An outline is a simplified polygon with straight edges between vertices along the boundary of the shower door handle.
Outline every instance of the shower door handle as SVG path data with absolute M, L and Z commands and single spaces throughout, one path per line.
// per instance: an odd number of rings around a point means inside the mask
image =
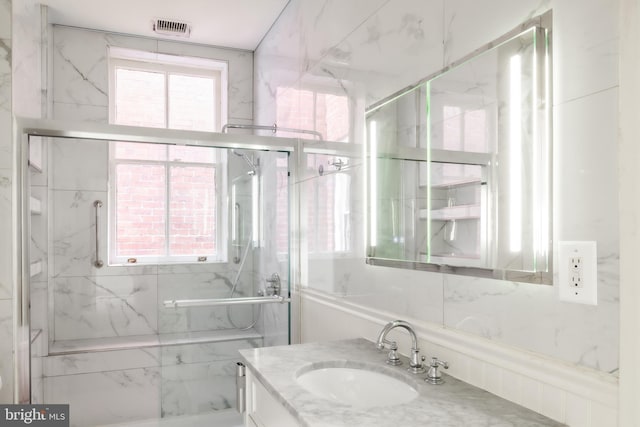
M 241 231 L 241 227 L 240 220 L 241 222 L 240 209 L 240 204 L 235 202 L 234 207 L 234 231 L 235 239 L 232 243 L 234 247 L 235 255 L 234 253 L 233 261 L 235 264 L 239 264 L 241 260 L 241 237 L 240 235 Z
M 246 366 L 241 362 L 237 362 L 236 367 L 236 406 L 237 410 L 240 414 L 244 414 L 246 410 Z
M 103 207 L 103 202 L 99 200 L 95 200 L 93 204 L 95 209 L 95 252 L 96 258 L 93 264 L 97 268 L 103 267 L 104 263 L 100 258 L 99 251 L 99 208 Z

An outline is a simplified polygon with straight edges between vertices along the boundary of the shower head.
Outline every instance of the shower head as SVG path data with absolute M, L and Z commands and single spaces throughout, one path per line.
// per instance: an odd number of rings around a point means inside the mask
M 243 158 L 247 164 L 248 164 L 251 169 L 249 172 L 250 175 L 256 174 L 259 163 L 257 160 L 254 164 L 254 161 L 245 154 L 236 150 L 237 149 L 231 149 L 231 152 L 236 155 Z

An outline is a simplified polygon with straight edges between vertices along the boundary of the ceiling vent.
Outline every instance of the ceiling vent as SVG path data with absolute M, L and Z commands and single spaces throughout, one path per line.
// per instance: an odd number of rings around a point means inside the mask
M 181 37 L 189 37 L 191 32 L 191 25 L 185 22 L 158 18 L 153 21 L 153 28 L 154 32 L 164 35 L 176 36 Z

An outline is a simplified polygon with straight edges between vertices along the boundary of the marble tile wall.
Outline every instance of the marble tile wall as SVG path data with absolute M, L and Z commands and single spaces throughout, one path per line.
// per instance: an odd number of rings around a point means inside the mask
M 588 368 L 615 373 L 618 365 L 619 258 L 616 143 L 618 30 L 617 9 L 609 0 L 596 0 L 586 7 L 577 0 L 520 1 L 495 0 L 480 3 L 469 0 L 391 0 L 366 3 L 353 16 L 345 13 L 345 6 L 332 1 L 292 0 L 255 53 L 255 122 L 272 122 L 277 115 L 278 95 L 287 91 L 337 87 L 348 96 L 355 116 L 363 115 L 365 107 L 438 70 L 534 16 L 553 9 L 554 163 L 554 240 L 596 240 L 598 245 L 598 278 L 599 304 L 596 308 L 559 302 L 556 287 L 550 287 L 398 270 L 383 274 L 380 267 L 365 266 L 363 258 L 344 259 L 343 254 L 321 260 L 310 258 L 303 264 L 310 274 L 302 284 L 372 308 L 388 307 L 398 315 L 421 319 Z M 362 123 L 350 122 L 356 144 L 363 141 Z
M 41 10 L 40 5 L 31 0 L 15 3 L 10 0 L 1 0 L 0 5 L 0 214 L 2 226 L 2 235 L 8 237 L 2 240 L 0 250 L 0 302 L 3 306 L 0 327 L 3 336 L 0 342 L 0 374 L 3 378 L 4 385 L 0 392 L 0 402 L 9 402 L 13 401 L 13 376 L 12 372 L 13 354 L 13 306 L 12 302 L 13 290 L 12 238 L 14 231 L 11 220 L 11 213 L 15 202 L 12 198 L 13 165 L 12 154 L 13 136 L 12 132 L 13 116 L 41 117 L 42 111 L 42 66 L 40 62 L 42 49 Z
M 108 122 L 108 47 L 112 46 L 160 53 L 201 57 L 223 60 L 229 63 L 229 92 L 228 119 L 229 123 L 253 119 L 253 52 L 228 49 L 115 34 L 60 26 L 53 26 L 53 113 L 55 119 Z
M 11 14 L 12 0 L 0 0 L 0 7 L 0 219 L 1 235 L 6 236 L 12 236 L 11 217 L 12 208 L 11 203 L 12 164 L 11 160 L 12 134 L 12 117 L 11 90 L 12 76 L 11 69 L 12 53 Z M 7 238 L 0 243 L 0 307 L 0 351 L 0 375 L 3 380 L 3 386 L 0 390 L 0 402 L 9 403 L 13 401 L 12 367 L 13 357 L 13 310 L 12 297 L 13 293 L 12 280 L 12 253 L 11 240 Z

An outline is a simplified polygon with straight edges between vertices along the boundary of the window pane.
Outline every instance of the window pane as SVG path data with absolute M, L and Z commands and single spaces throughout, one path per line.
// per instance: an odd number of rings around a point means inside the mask
M 116 124 L 150 127 L 165 127 L 165 75 L 161 73 L 117 68 L 115 77 L 116 81 L 115 120 Z
M 164 166 L 155 165 L 117 164 L 116 169 L 116 217 L 117 221 L 116 238 L 116 256 L 126 256 L 164 255 L 165 247 L 166 199 L 165 170 Z
M 209 131 L 215 131 L 215 117 L 216 113 L 214 99 L 214 79 L 210 78 L 170 74 L 169 79 L 169 128 L 174 129 Z
M 210 164 L 215 163 L 219 149 L 208 147 L 178 146 L 170 146 L 169 157 L 169 161 L 197 163 L 206 163 Z
M 170 170 L 170 229 L 169 233 L 170 249 L 170 255 L 200 255 L 211 254 L 215 252 L 216 211 L 215 198 L 215 169 L 211 167 L 188 167 L 172 166 Z
M 145 160 L 166 161 L 166 156 L 167 146 L 162 144 L 128 143 L 130 142 L 114 142 L 114 157 L 118 159 Z

